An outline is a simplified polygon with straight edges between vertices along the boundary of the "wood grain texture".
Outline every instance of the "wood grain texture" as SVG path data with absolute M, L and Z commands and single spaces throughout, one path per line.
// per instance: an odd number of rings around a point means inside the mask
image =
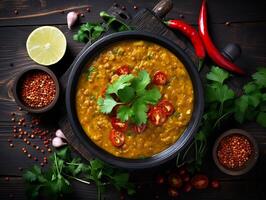
M 0 6 L 0 111 L 0 199 L 26 199 L 25 192 L 25 185 L 21 178 L 22 173 L 17 167 L 29 168 L 36 162 L 25 157 L 20 148 L 26 145 L 21 139 L 14 140 L 15 148 L 10 148 L 7 140 L 11 134 L 13 124 L 10 120 L 10 112 L 16 112 L 17 116 L 29 116 L 25 111 L 19 111 L 13 99 L 11 88 L 13 79 L 19 71 L 26 67 L 36 65 L 28 56 L 25 47 L 26 39 L 31 31 L 40 25 L 56 25 L 66 35 L 68 43 L 67 54 L 57 66 L 50 67 L 59 77 L 65 72 L 84 45 L 73 41 L 72 36 L 77 30 L 77 26 L 71 31 L 66 28 L 66 12 L 61 14 L 62 10 L 74 10 L 85 13 L 85 18 L 80 18 L 81 22 L 92 21 L 96 22 L 100 20 L 98 15 L 99 11 L 108 9 L 115 1 L 104 0 L 98 1 L 94 0 L 90 1 L 84 0 L 75 1 L 63 0 L 59 1 L 47 0 L 32 1 L 28 0 L 1 0 Z M 254 72 L 257 66 L 266 66 L 266 17 L 265 13 L 266 7 L 266 2 L 262 0 L 246 1 L 234 0 L 212 0 L 208 2 L 210 31 L 215 42 L 220 49 L 230 42 L 237 42 L 242 48 L 242 54 L 237 64 L 244 68 L 250 73 Z M 255 123 L 249 123 L 241 125 L 230 122 L 221 131 L 214 134 L 210 145 L 222 131 L 232 127 L 242 128 L 252 133 L 259 143 L 260 157 L 255 168 L 245 175 L 237 177 L 228 176 L 220 172 L 213 163 L 209 153 L 206 159 L 203 171 L 209 174 L 211 178 L 217 178 L 221 180 L 222 186 L 219 190 L 194 191 L 188 194 L 183 194 L 181 199 L 232 200 L 260 200 L 266 197 L 265 187 L 266 169 L 266 130 Z M 174 166 L 174 160 L 157 168 L 132 173 L 132 179 L 138 186 L 138 193 L 134 196 L 126 199 L 167 199 L 167 187 L 158 187 L 154 182 L 154 177 L 159 173 Z M 184 16 L 184 20 L 196 26 L 200 1 L 186 0 L 174 1 L 174 8 L 166 17 L 171 18 L 178 18 L 180 13 Z M 96 185 L 88 186 L 77 182 L 73 182 L 73 194 L 67 199 L 96 199 Z M 150 8 L 154 7 L 155 1 L 151 0 L 118 0 L 118 4 L 127 6 L 127 11 L 134 15 L 133 5 Z M 58 116 L 55 112 L 50 116 L 43 116 L 52 128 L 58 128 L 55 122 Z M 108 188 L 105 199 L 119 199 L 119 193 L 112 188 Z M 229 84 L 236 88 L 248 78 L 236 77 Z M 190 43 L 178 33 L 174 33 L 186 44 Z M 86 13 L 87 4 L 91 6 L 92 12 Z M 42 140 L 34 139 L 35 144 L 42 145 Z M 10 181 L 4 181 L 5 176 L 10 176 Z M 233 22 L 228 26 L 224 26 L 226 21 Z M 13 13 L 17 8 L 18 14 Z

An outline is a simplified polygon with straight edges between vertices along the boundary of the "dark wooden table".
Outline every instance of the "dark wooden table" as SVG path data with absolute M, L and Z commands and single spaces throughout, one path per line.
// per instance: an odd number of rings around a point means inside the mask
M 15 122 L 12 122 L 12 112 L 16 112 L 16 119 L 24 116 L 29 117 L 25 112 L 19 110 L 14 101 L 11 90 L 13 79 L 19 71 L 26 67 L 36 65 L 27 55 L 25 43 L 30 32 L 37 27 L 43 25 L 53 25 L 62 30 L 67 38 L 68 44 L 67 54 L 54 70 L 59 76 L 69 67 L 75 56 L 82 49 L 83 45 L 72 40 L 72 35 L 78 29 L 68 30 L 66 24 L 66 13 L 71 10 L 81 11 L 85 16 L 81 18 L 80 23 L 90 21 L 95 22 L 100 20 L 98 15 L 100 10 L 106 10 L 115 2 L 108 0 L 88 0 L 71 1 L 67 0 L 55 1 L 42 0 L 36 1 L 22 0 L 1 0 L 0 5 L 0 199 L 27 199 L 24 192 L 25 186 L 21 177 L 24 170 L 37 163 L 32 159 L 28 159 L 20 150 L 26 144 L 20 139 L 13 139 L 14 148 L 9 147 L 8 139 L 12 137 L 12 132 Z M 243 51 L 237 63 L 242 66 L 251 74 L 258 66 L 266 67 L 266 2 L 262 0 L 247 1 L 239 0 L 213 0 L 208 2 L 210 31 L 216 44 L 221 48 L 230 42 L 239 43 Z M 217 190 L 194 191 L 188 194 L 182 195 L 181 199 L 227 199 L 244 199 L 249 200 L 266 199 L 266 130 L 253 123 L 243 125 L 231 124 L 231 128 L 240 127 L 251 132 L 258 141 L 261 155 L 255 168 L 246 175 L 235 177 L 228 176 L 218 171 L 211 158 L 207 156 L 203 169 L 209 176 L 221 180 L 221 188 Z M 133 172 L 133 178 L 138 186 L 138 194 L 128 199 L 167 199 L 166 188 L 157 187 L 154 183 L 154 177 L 161 169 L 160 168 L 139 172 Z M 192 25 L 196 25 L 201 0 L 180 0 L 174 2 L 174 7 L 167 17 L 172 18 L 182 18 Z M 96 188 L 93 184 L 89 186 L 73 181 L 73 193 L 69 199 L 96 199 Z M 120 0 L 116 2 L 125 7 L 132 15 L 136 12 L 132 6 L 152 8 L 155 2 L 151 0 L 128 0 L 124 1 Z M 53 133 L 53 129 L 57 128 L 56 121 L 51 119 L 44 119 L 47 123 L 42 125 Z M 119 194 L 110 187 L 105 194 L 106 199 L 119 199 Z M 33 139 L 36 145 L 43 145 L 41 139 Z M 91 12 L 86 12 L 87 6 L 91 6 Z M 239 78 L 240 82 L 245 80 Z

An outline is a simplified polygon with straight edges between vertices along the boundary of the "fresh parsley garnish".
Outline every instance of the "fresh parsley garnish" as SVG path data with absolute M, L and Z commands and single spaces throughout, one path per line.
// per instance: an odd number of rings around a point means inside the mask
M 144 124 L 147 122 L 147 118 L 148 104 L 152 104 L 153 105 L 157 104 L 161 97 L 160 91 L 155 86 L 150 89 L 147 88 L 151 81 L 149 74 L 146 70 L 141 70 L 136 77 L 131 74 L 127 75 L 122 75 L 113 83 L 108 85 L 106 93 L 105 98 L 100 97 L 98 100 L 98 104 L 101 112 L 106 114 L 111 113 L 115 106 L 119 105 L 117 112 L 117 116 L 120 120 L 124 122 L 130 120 L 136 124 Z M 110 95 L 114 95 L 117 97 L 114 98 Z
M 81 25 L 81 26 L 77 34 L 74 35 L 73 38 L 76 41 L 85 43 L 89 42 L 91 43 L 99 38 L 103 33 L 107 31 L 105 27 L 100 23 L 92 23 L 88 22 L 88 23 Z
M 205 109 L 200 128 L 194 140 L 181 157 L 180 154 L 177 158 L 177 165 L 179 166 L 182 161 L 188 160 L 187 156 L 192 154 L 188 153 L 191 149 L 195 150 L 194 160 L 190 161 L 190 165 L 191 170 L 199 170 L 202 165 L 207 146 L 207 140 L 210 134 L 219 128 L 221 122 L 226 119 L 234 117 L 233 118 L 240 123 L 251 120 L 255 121 L 262 126 L 266 128 L 266 92 L 265 94 L 266 86 L 266 68 L 259 68 L 252 76 L 252 80 L 243 86 L 243 94 L 239 96 L 228 86 L 226 82 L 230 75 L 228 72 L 218 67 L 212 67 L 206 76 L 205 93 Z
M 28 185 L 27 194 L 30 199 L 37 199 L 41 194 L 50 199 L 56 199 L 60 198 L 64 195 L 71 192 L 71 180 L 79 181 L 85 184 L 91 184 L 91 181 L 95 183 L 97 187 L 98 191 L 98 199 L 101 200 L 101 193 L 104 191 L 105 185 L 112 184 L 117 190 L 126 189 L 129 195 L 135 193 L 134 185 L 129 181 L 129 173 L 112 167 L 98 159 L 93 159 L 88 163 L 82 162 L 80 158 L 77 157 L 73 158 L 70 153 L 70 148 L 64 148 L 59 151 L 55 152 L 50 158 L 51 164 L 48 170 L 44 171 L 38 166 L 34 165 L 32 169 L 25 172 L 26 173 L 22 176 Z

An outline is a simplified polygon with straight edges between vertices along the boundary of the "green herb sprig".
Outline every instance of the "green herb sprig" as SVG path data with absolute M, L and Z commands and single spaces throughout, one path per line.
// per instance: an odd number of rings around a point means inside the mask
M 230 76 L 228 72 L 218 67 L 212 67 L 210 71 L 206 76 L 205 93 L 205 109 L 200 128 L 193 141 L 187 149 L 182 155 L 178 155 L 177 160 L 177 167 L 188 161 L 191 171 L 200 170 L 201 166 L 202 166 L 208 143 L 209 136 L 220 126 L 221 122 L 231 117 L 240 123 L 248 121 L 254 120 L 263 127 L 266 127 L 266 95 L 265 91 L 266 87 L 266 68 L 260 68 L 257 72 L 252 75 L 252 80 L 243 86 L 243 93 L 241 96 L 237 96 L 235 92 L 225 83 Z M 191 160 L 189 157 L 194 150 L 194 155 Z
M 126 75 L 122 75 L 113 83 L 108 85 L 106 92 L 105 97 L 100 97 L 97 102 L 100 107 L 100 112 L 107 114 L 111 112 L 115 106 L 119 105 L 117 112 L 117 116 L 120 120 L 124 122 L 130 119 L 130 120 L 136 124 L 144 124 L 147 122 L 147 118 L 148 104 L 152 104 L 153 105 L 157 104 L 161 97 L 160 92 L 157 87 L 153 87 L 150 89 L 147 88 L 151 81 L 150 77 L 147 71 L 143 70 L 139 72 L 138 77 L 134 77 L 132 74 Z M 115 95 L 119 101 L 115 100 L 111 95 Z
M 48 170 L 44 171 L 38 166 L 34 165 L 32 169 L 25 172 L 26 173 L 22 176 L 28 185 L 27 194 L 30 199 L 37 199 L 40 195 L 44 195 L 51 199 L 57 199 L 62 196 L 71 192 L 71 184 L 70 180 L 73 180 L 81 182 L 85 184 L 91 184 L 91 181 L 95 183 L 97 187 L 98 195 L 98 199 L 101 199 L 101 195 L 104 190 L 105 186 L 110 184 L 119 190 L 123 189 L 127 190 L 128 194 L 132 194 L 135 193 L 134 186 L 129 180 L 129 173 L 123 171 L 119 169 L 114 168 L 108 165 L 100 160 L 96 159 L 91 160 L 89 163 L 82 162 L 80 158 L 72 158 L 69 148 L 64 148 L 59 151 L 55 152 L 50 158 L 51 162 L 50 166 Z

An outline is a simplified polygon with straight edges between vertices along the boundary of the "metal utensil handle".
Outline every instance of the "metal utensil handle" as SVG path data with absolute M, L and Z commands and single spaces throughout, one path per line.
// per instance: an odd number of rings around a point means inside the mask
M 173 4 L 172 0 L 162 0 L 158 2 L 152 10 L 158 17 L 162 18 L 172 9 L 173 5 Z

